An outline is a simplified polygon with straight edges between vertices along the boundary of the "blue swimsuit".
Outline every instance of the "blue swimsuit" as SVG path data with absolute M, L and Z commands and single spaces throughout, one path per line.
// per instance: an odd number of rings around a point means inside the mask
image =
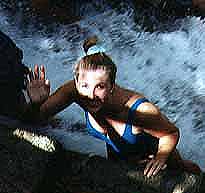
M 121 136 L 115 132 L 113 128 L 109 129 L 112 133 L 113 134 L 108 136 L 111 138 L 109 138 L 100 132 L 95 129 L 91 124 L 88 116 L 88 112 L 86 111 L 85 110 L 86 123 L 87 129 L 89 133 L 95 137 L 100 139 L 106 142 L 107 146 L 107 148 L 113 152 L 111 153 L 117 154 L 117 156 L 123 159 L 125 159 L 128 157 L 136 155 L 140 158 L 144 158 L 149 155 L 152 154 L 156 154 L 158 149 L 158 147 L 159 139 L 147 133 L 143 132 L 137 134 L 133 134 L 132 131 L 132 122 L 135 110 L 139 107 L 138 106 L 144 102 L 148 102 L 149 101 L 145 98 L 141 98 L 137 100 L 136 100 L 134 104 L 131 107 L 128 112 L 128 118 L 123 135 Z

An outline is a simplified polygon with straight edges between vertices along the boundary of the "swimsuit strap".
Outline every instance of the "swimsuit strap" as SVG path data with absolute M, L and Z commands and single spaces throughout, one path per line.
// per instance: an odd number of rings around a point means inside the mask
M 127 123 L 130 124 L 132 123 L 133 113 L 139 106 L 141 104 L 145 102 L 149 102 L 148 99 L 144 98 L 139 98 L 141 99 L 137 99 L 134 104 L 133 104 L 129 110 L 128 114 L 128 118 Z
M 136 139 L 133 138 L 132 130 L 132 126 L 133 118 L 135 110 L 139 107 L 139 105 L 145 102 L 149 102 L 148 99 L 144 98 L 139 98 L 141 99 L 137 99 L 134 104 L 133 104 L 129 110 L 128 114 L 128 118 L 126 123 L 125 130 L 123 134 L 123 138 L 126 138 L 132 141 L 131 139 L 133 139 L 133 142 L 134 144 Z
M 87 124 L 87 129 L 89 133 L 90 134 L 95 137 L 104 141 L 108 144 L 111 145 L 114 150 L 118 153 L 120 153 L 120 151 L 112 141 L 103 134 L 95 129 L 92 125 L 89 119 L 89 116 L 87 111 L 85 111 L 86 122 Z
M 129 111 L 129 113 L 131 113 L 136 110 L 138 107 L 141 104 L 145 102 L 149 102 L 148 99 L 145 98 L 140 98 L 135 101 L 135 103 L 131 107 Z M 129 116 L 129 114 L 128 115 Z M 131 112 L 130 111 L 131 111 Z

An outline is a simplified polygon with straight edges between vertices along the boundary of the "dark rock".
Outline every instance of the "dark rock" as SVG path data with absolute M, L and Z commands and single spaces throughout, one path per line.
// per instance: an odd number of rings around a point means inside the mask
M 38 184 L 43 178 L 47 169 L 47 164 L 52 160 L 55 153 L 46 152 L 37 148 L 29 143 L 17 138 L 13 133 L 13 130 L 7 128 L 1 127 L 0 134 L 0 163 L 1 161 L 0 170 L 0 193 L 28 193 L 32 191 Z
M 64 1 L 60 0 L 56 1 L 48 0 L 31 0 L 31 6 L 35 13 L 39 14 L 41 16 L 50 20 L 62 22 L 60 23 L 71 23 L 80 19 L 80 9 L 78 1 L 72 0 L 68 0 Z
M 154 177 L 148 178 L 143 175 L 143 170 L 144 166 L 129 165 L 122 161 L 116 162 L 107 160 L 98 156 L 91 156 L 64 150 L 56 141 L 37 133 L 20 129 L 14 130 L 2 127 L 0 131 L 0 158 L 1 162 L 0 171 L 0 192 L 11 193 L 27 193 L 31 192 L 36 193 L 67 193 L 71 192 L 92 193 L 131 193 L 135 192 L 146 193 L 172 193 L 170 192 L 196 193 L 200 187 L 201 177 L 184 172 L 165 170 Z M 204 181 L 200 191 L 200 193 L 204 192 Z
M 115 0 L 111 1 L 107 0 L 97 0 L 99 1 L 91 0 L 38 0 L 0 0 L 0 6 L 4 9 L 9 10 L 10 14 L 12 11 L 11 17 L 17 17 L 19 13 L 21 16 L 23 25 L 28 25 L 31 21 L 35 21 L 35 25 L 42 23 L 50 24 L 51 23 L 72 23 L 79 20 L 85 16 L 93 12 L 93 14 L 105 11 L 108 9 L 113 9 L 119 12 L 125 12 L 129 10 L 134 10 L 135 14 L 135 20 L 137 24 L 142 26 L 146 31 L 164 31 L 170 29 L 170 25 L 176 25 L 175 23 L 177 19 L 186 17 L 187 16 L 197 16 L 204 17 L 205 13 L 205 4 L 203 1 L 191 0 L 140 0 Z

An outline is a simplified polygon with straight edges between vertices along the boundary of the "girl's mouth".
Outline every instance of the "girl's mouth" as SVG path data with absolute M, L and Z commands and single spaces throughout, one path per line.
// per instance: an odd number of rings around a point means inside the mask
M 97 107 L 101 106 L 102 102 L 101 104 L 101 101 L 97 100 L 99 101 L 91 101 L 87 104 L 91 107 Z

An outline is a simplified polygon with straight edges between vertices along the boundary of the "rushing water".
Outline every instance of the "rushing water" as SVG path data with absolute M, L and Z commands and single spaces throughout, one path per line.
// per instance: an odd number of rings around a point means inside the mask
M 29 66 L 33 67 L 34 64 L 45 64 L 47 71 L 47 77 L 49 77 L 53 91 L 67 80 L 72 78 L 72 68 L 74 64 L 83 54 L 81 47 L 83 40 L 92 35 L 97 35 L 102 42 L 107 51 L 106 52 L 111 55 L 118 68 L 117 81 L 120 85 L 130 88 L 143 93 L 165 113 L 169 118 L 173 122 L 178 126 L 181 132 L 181 136 L 178 148 L 184 158 L 193 160 L 199 164 L 205 170 L 205 130 L 205 41 L 205 26 L 204 21 L 194 17 L 188 17 L 177 21 L 173 29 L 168 32 L 159 32 L 149 33 L 142 30 L 133 20 L 132 11 L 117 12 L 111 9 L 101 12 L 91 11 L 87 14 L 78 22 L 71 24 L 64 25 L 60 24 L 54 24 L 47 26 L 43 24 L 35 25 L 34 21 L 24 26 L 21 25 L 22 18 L 20 14 L 15 19 L 11 19 L 4 11 L 0 9 L 0 28 L 14 39 L 18 46 L 24 50 L 24 62 Z M 64 144 L 66 148 L 84 152 L 93 152 L 105 156 L 105 147 L 103 143 L 98 141 L 87 135 L 84 128 L 84 113 L 77 105 L 73 105 L 57 115 L 60 119 L 59 124 L 53 128 L 49 128 L 49 134 L 53 135 Z

